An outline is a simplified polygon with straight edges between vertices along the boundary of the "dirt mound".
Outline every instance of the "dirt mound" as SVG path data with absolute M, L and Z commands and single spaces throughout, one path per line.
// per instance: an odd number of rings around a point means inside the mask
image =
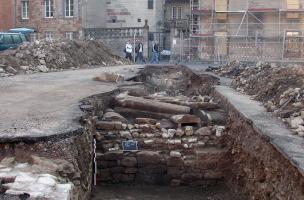
M 37 41 L 34 43 L 29 43 L 22 45 L 17 50 L 10 50 L 0 53 L 0 77 L 18 74 L 28 74 L 38 72 L 44 72 L 61 70 L 66 69 L 88 68 L 90 66 L 106 66 L 124 64 L 128 63 L 128 61 L 114 54 L 109 48 L 105 46 L 103 42 L 91 40 L 89 41 L 61 41 Z
M 252 67 L 244 67 L 244 65 L 239 64 L 239 68 L 235 61 L 230 67 L 230 63 L 213 71 L 218 74 L 233 78 L 232 87 L 239 91 L 253 96 L 255 100 L 261 101 L 267 109 L 268 111 L 273 112 L 284 121 L 287 122 L 291 129 L 297 134 L 304 137 L 304 66 L 290 65 L 282 67 L 279 67 L 274 64 L 270 64 L 260 63 Z
M 244 70 L 248 68 L 246 65 L 237 61 L 232 61 L 224 65 L 223 65 L 217 68 L 218 67 L 210 67 L 205 71 L 210 71 L 215 73 L 221 76 L 229 77 L 230 78 L 234 78 L 240 75 Z
M 204 74 L 200 75 L 193 73 L 191 70 L 184 66 L 175 65 L 155 66 L 151 65 L 146 67 L 142 70 L 138 81 L 145 82 L 147 88 L 149 88 L 151 93 L 165 91 L 170 95 L 177 95 L 182 93 L 186 95 L 208 95 L 211 91 L 213 85 L 218 84 L 218 79 L 212 76 Z

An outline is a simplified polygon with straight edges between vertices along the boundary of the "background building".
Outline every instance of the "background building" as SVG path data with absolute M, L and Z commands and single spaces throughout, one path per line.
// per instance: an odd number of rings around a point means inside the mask
M 165 25 L 165 29 L 169 34 L 166 39 L 166 45 L 167 49 L 170 49 L 172 54 L 173 55 L 171 59 L 180 59 L 175 57 L 173 56 L 175 55 L 179 55 L 177 56 L 184 54 L 181 52 L 184 48 L 175 48 L 178 47 L 182 47 L 184 41 L 189 40 L 190 26 L 191 13 L 190 11 L 189 0 L 166 0 L 165 3 L 165 10 L 164 15 Z
M 82 33 L 81 20 L 81 0 L 16 0 L 16 27 L 23 27 L 35 29 L 36 33 L 32 35 L 32 39 L 47 39 L 66 38 L 71 39 L 80 37 Z
M 0 31 L 6 31 L 14 27 L 15 23 L 14 8 L 14 0 L 1 0 L 0 11 Z
M 126 41 L 131 41 L 134 46 L 136 40 L 141 40 L 144 44 L 144 54 L 147 58 L 151 49 L 150 47 L 152 42 L 156 42 L 160 44 L 160 49 L 164 49 L 163 31 L 164 29 L 164 5 L 165 1 L 161 0 L 99 0 L 101 1 L 93 0 L 91 1 L 84 1 L 83 8 L 83 24 L 85 37 L 101 39 L 115 50 L 119 54 L 123 56 L 124 54 L 123 50 Z
M 200 60 L 215 61 L 231 60 L 260 61 L 277 61 L 292 60 L 294 61 L 302 59 L 304 55 L 303 47 L 304 9 L 304 0 L 270 0 L 272 1 L 259 0 L 190 0 L 191 16 L 190 32 L 191 40 L 182 42 L 179 48 L 183 49 L 181 54 L 182 59 Z
M 115 28 L 138 27 L 143 27 L 146 21 L 151 31 L 155 31 L 160 29 L 163 24 L 163 18 L 164 0 L 90 0 L 84 2 L 83 10 L 84 14 L 84 28 Z

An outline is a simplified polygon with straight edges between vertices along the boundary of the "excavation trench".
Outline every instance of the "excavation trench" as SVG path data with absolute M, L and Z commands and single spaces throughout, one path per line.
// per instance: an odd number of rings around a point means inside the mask
M 225 86 L 217 86 L 219 79 L 209 75 L 197 75 L 187 68 L 180 66 L 147 66 L 132 80 L 115 83 L 119 88 L 81 100 L 79 107 L 85 113 L 80 120 L 82 128 L 77 124 L 77 131 L 66 131 L 62 134 L 52 136 L 16 138 L 1 138 L 0 149 L 0 199 L 79 199 L 146 200 L 159 199 L 166 200 L 211 199 L 226 200 L 267 199 L 296 200 L 304 199 L 303 156 L 302 140 L 288 134 L 288 130 L 270 120 L 271 116 L 265 115 L 258 105 Z M 270 128 L 268 123 L 273 123 Z
M 224 132 L 227 119 L 227 114 L 222 108 L 217 100 L 210 96 L 213 85 L 217 84 L 218 79 L 208 75 L 197 75 L 187 68 L 179 66 L 147 66 L 131 81 L 120 84 L 119 89 L 115 94 L 95 100 L 95 105 L 91 115 L 94 116 L 96 148 L 96 186 L 93 190 L 92 199 L 150 199 L 245 199 L 241 192 L 234 194 L 226 183 L 231 173 L 231 159 Z

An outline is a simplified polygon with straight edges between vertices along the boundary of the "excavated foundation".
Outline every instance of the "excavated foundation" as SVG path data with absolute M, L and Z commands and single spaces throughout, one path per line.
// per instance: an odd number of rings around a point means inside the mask
M 218 83 L 218 79 L 208 75 L 196 75 L 187 68 L 179 66 L 168 66 L 164 67 L 148 66 L 135 78 L 131 81 L 120 85 L 118 93 L 95 101 L 94 120 L 96 131 L 95 135 L 96 141 L 96 180 L 97 186 L 93 191 L 93 199 L 102 199 L 105 194 L 108 198 L 128 199 L 116 196 L 115 188 L 120 187 L 119 195 L 128 194 L 130 190 L 135 192 L 129 198 L 140 199 L 137 195 L 144 191 L 159 191 L 155 198 L 149 194 L 143 193 L 143 199 L 171 199 L 171 197 L 165 197 L 167 191 L 172 191 L 171 187 L 176 188 L 176 192 L 182 194 L 179 199 L 197 199 L 211 197 L 215 199 L 244 199 L 243 194 L 232 194 L 226 184 L 231 174 L 231 158 L 229 152 L 229 146 L 226 145 L 224 133 L 227 115 L 219 104 L 218 100 L 211 97 L 212 86 Z M 131 140 L 137 142 L 137 149 L 133 151 L 123 151 L 123 142 Z M 198 188 L 193 193 L 184 191 L 188 187 Z M 200 188 L 205 188 L 203 192 Z
M 240 108 L 245 109 L 248 104 L 237 107 L 227 96 L 228 92 L 224 93 L 213 87 L 218 84 L 218 79 L 209 75 L 197 75 L 187 68 L 180 66 L 147 66 L 136 77 L 129 81 L 117 83 L 118 89 L 105 93 L 89 97 L 81 101 L 80 109 L 85 112 L 80 121 L 84 127 L 78 131 L 50 138 L 15 140 L 10 142 L 4 141 L 0 144 L 0 199 L 40 199 L 43 194 L 46 199 L 69 199 L 152 200 L 190 200 L 236 200 L 257 199 L 262 200 L 285 199 L 296 200 L 304 199 L 304 182 L 302 166 L 296 159 L 301 158 L 298 147 L 289 152 L 283 140 L 278 141 L 269 129 L 263 130 L 264 122 L 260 122 L 259 129 Z M 288 144 L 299 143 L 296 138 L 278 134 L 280 139 L 287 137 Z M 132 142 L 133 146 L 124 145 Z

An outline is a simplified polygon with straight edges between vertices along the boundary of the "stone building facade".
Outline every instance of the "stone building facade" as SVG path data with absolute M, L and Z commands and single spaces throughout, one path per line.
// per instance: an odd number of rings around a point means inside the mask
M 189 31 L 190 15 L 190 11 L 189 0 L 166 0 L 165 7 L 164 16 L 165 26 L 165 30 L 169 32 L 170 34 L 170 40 L 166 41 L 168 42 L 167 46 L 169 46 L 173 55 L 178 54 L 180 51 L 181 44 L 185 38 L 189 38 Z
M 151 31 L 155 31 L 161 28 L 163 23 L 163 19 L 164 1 L 162 0 L 104 0 L 99 1 L 94 0 L 84 3 L 84 9 L 85 23 L 84 27 L 91 28 L 119 28 L 142 27 L 145 25 L 146 20 Z
M 12 0 L 1 0 L 0 11 L 0 31 L 5 31 L 9 29 L 14 27 L 15 20 L 14 19 L 14 1 Z
M 32 40 L 39 39 L 49 39 L 64 38 L 73 39 L 81 37 L 82 33 L 82 29 L 81 22 L 82 24 L 81 7 L 81 0 L 20 0 L 16 0 L 16 27 L 23 27 L 30 28 L 34 29 L 36 33 L 32 36 Z

